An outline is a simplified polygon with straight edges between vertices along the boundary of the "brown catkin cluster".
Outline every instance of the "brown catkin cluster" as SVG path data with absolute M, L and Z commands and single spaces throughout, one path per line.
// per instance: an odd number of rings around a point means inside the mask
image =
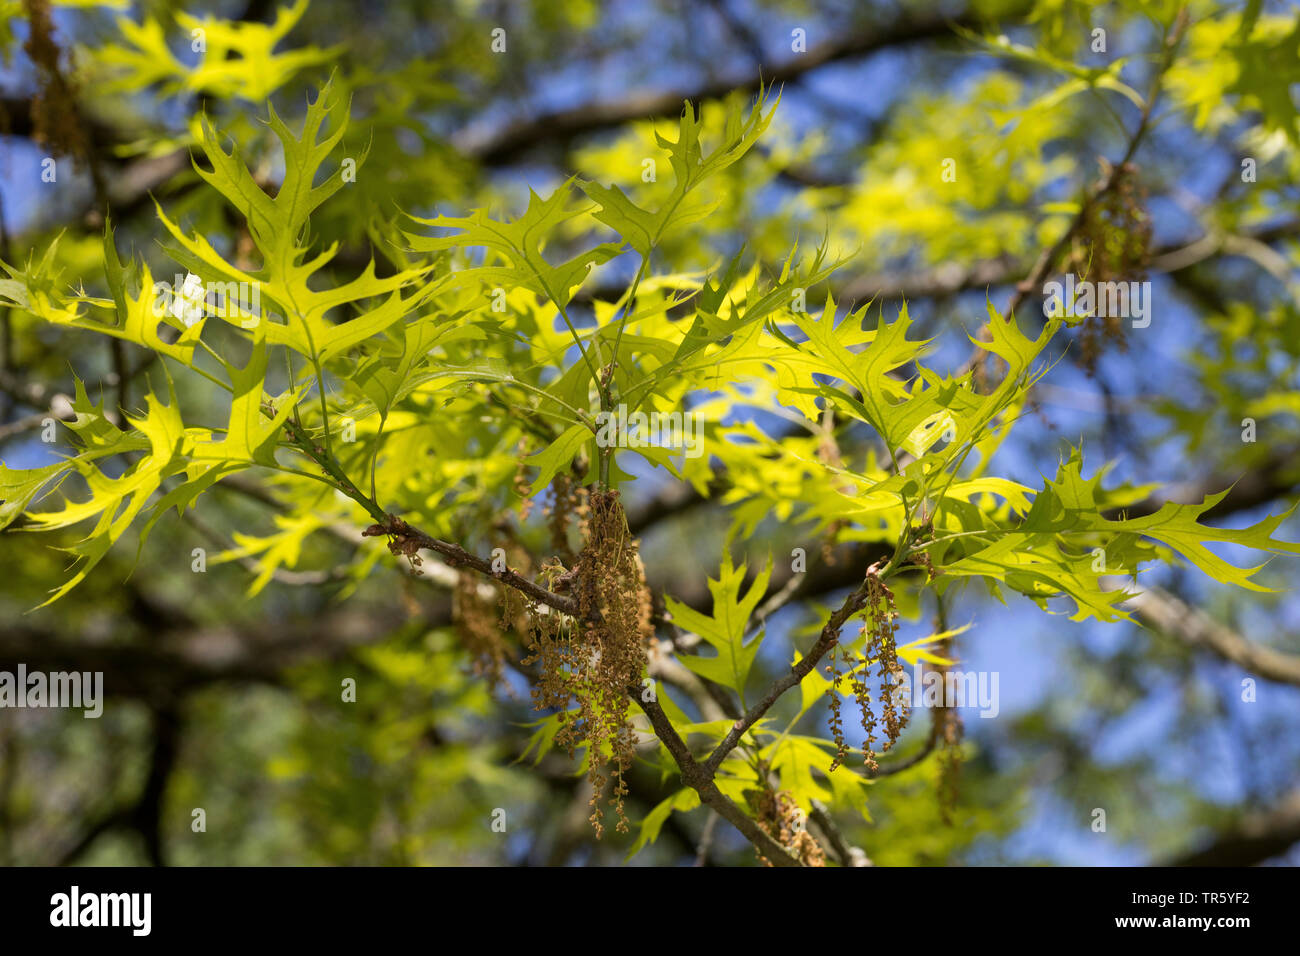
M 883 727 L 883 743 L 878 753 L 888 752 L 894 745 L 910 720 L 910 705 L 903 683 L 904 669 L 898 660 L 896 639 L 898 613 L 893 593 L 872 568 L 867 574 L 863 629 L 864 647 L 855 667 L 841 672 L 840 659 L 852 661 L 852 654 L 836 645 L 831 648 L 831 662 L 826 669 L 831 676 L 830 701 L 830 732 L 838 750 L 830 769 L 834 770 L 846 760 L 849 750 L 844 735 L 839 687 L 846 678 L 860 708 L 864 740 L 862 747 L 866 767 L 870 773 L 879 770 L 875 745 L 878 730 Z M 874 677 L 880 688 L 880 711 L 874 707 L 870 687 L 873 663 L 875 668 Z
M 569 530 L 574 517 L 582 517 L 582 499 L 578 483 L 566 475 L 561 474 L 556 476 L 551 486 L 551 499 L 544 511 L 551 542 L 552 552 L 560 557 L 564 562 L 572 563 L 573 557 L 569 539 Z
M 830 767 L 832 772 L 848 759 L 849 751 L 843 728 L 842 705 L 839 688 L 844 679 L 844 674 L 840 665 L 841 654 L 847 658 L 849 652 L 841 650 L 837 642 L 831 648 L 829 655 L 830 662 L 825 669 L 832 684 L 828 690 L 829 702 L 829 728 L 831 736 L 837 747 L 837 752 Z
M 453 615 L 457 636 L 471 657 L 473 672 L 487 681 L 492 690 L 502 681 L 509 649 L 503 632 L 508 622 L 512 622 L 510 590 L 484 584 L 480 578 L 465 571 L 459 571 L 452 595 Z M 499 593 L 496 600 L 488 599 L 482 591 L 489 587 Z
M 38 85 L 32 100 L 33 139 L 55 156 L 70 155 L 80 161 L 88 158 L 88 146 L 76 106 L 74 87 L 60 67 L 61 51 L 55 42 L 50 0 L 22 0 L 30 31 L 23 48 L 36 68 Z
M 499 616 L 499 628 L 502 635 L 512 631 L 519 635 L 527 634 L 530 626 L 529 603 L 524 596 L 512 588 L 500 587 L 497 605 Z
M 782 846 L 788 850 L 806 866 L 825 866 L 824 851 L 806 828 L 806 815 L 788 790 L 775 791 L 766 786 L 763 790 L 746 790 L 744 795 L 759 827 Z M 759 861 L 770 868 L 773 864 L 760 851 L 756 851 Z
M 647 663 L 646 647 L 653 635 L 650 598 L 637 543 L 631 536 L 617 492 L 592 491 L 582 512 L 584 546 L 572 570 L 566 572 L 558 561 L 542 569 L 553 588 L 572 591 L 577 603 L 577 615 L 561 620 L 557 613 L 535 614 L 526 664 L 537 663 L 541 675 L 532 695 L 537 709 L 557 708 L 562 724 L 555 741 L 571 753 L 580 745 L 588 746 L 588 774 L 593 790 L 591 822 L 599 838 L 603 831 L 600 796 L 612 776 L 613 788 L 609 803 L 617 809 L 619 833 L 628 829 L 623 802 L 627 789 L 624 777 L 634 758 L 636 734 L 630 720 L 629 688 L 638 685 Z
M 1146 193 L 1138 178 L 1136 165 L 1127 162 L 1116 171 L 1114 185 L 1100 196 L 1085 204 L 1081 222 L 1073 237 L 1069 254 L 1069 270 L 1093 283 L 1142 280 L 1150 257 L 1152 222 L 1146 207 Z M 1106 342 L 1113 341 L 1123 352 L 1127 347 L 1124 319 L 1120 316 L 1090 316 L 1080 329 L 1081 363 L 1089 373 L 1095 371 L 1096 362 Z M 1109 178 L 1113 168 L 1102 159 L 1103 178 Z

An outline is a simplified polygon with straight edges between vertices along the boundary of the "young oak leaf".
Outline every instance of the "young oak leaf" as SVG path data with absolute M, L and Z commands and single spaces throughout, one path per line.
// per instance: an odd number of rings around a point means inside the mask
M 649 811 L 642 822 L 636 839 L 624 859 L 629 860 L 646 846 L 655 842 L 664 825 L 673 811 L 688 812 L 700 806 L 699 795 L 693 788 L 685 787 L 662 801 Z
M 1251 579 L 1263 565 L 1242 569 L 1207 549 L 1206 543 L 1230 544 L 1273 553 L 1300 553 L 1300 544 L 1274 539 L 1273 532 L 1295 509 L 1288 510 L 1243 529 L 1223 529 L 1202 524 L 1196 519 L 1214 507 L 1228 492 L 1209 495 L 1200 504 L 1165 503 L 1151 514 L 1133 518 L 1110 518 L 1098 502 L 1102 472 L 1084 479 L 1081 452 L 1073 448 L 1069 459 L 1062 462 L 1055 480 L 1046 480 L 1023 519 L 1011 528 L 985 524 L 985 533 L 964 539 L 963 548 L 983 537 L 993 539 L 955 560 L 940 559 L 946 577 L 982 576 L 996 594 L 1001 583 L 1045 604 L 1048 598 L 1064 593 L 1076 602 L 1076 621 L 1089 616 L 1110 621 L 1129 617 L 1117 607 L 1130 595 L 1103 587 L 1100 580 L 1107 575 L 1136 574 L 1141 564 L 1158 558 L 1154 544 L 1165 547 L 1216 580 L 1259 592 L 1270 590 Z M 962 510 L 969 519 L 982 521 L 988 516 Z M 1077 548 L 1070 551 L 1071 536 L 1076 536 Z
M 702 181 L 733 164 L 746 154 L 769 125 L 779 102 L 764 114 L 766 91 L 761 89 L 746 119 L 738 102 L 733 102 L 728 111 L 722 142 L 706 156 L 700 143 L 701 120 L 695 106 L 687 102 L 679 119 L 678 139 L 671 142 L 656 132 L 657 144 L 668 150 L 675 178 L 674 187 L 657 211 L 652 212 L 636 205 L 617 184 L 608 186 L 588 181 L 579 181 L 578 185 L 598 206 L 592 217 L 611 227 L 646 259 L 668 230 L 702 220 L 716 209 L 720 201 L 692 197 L 691 193 Z
M 682 657 L 682 663 L 697 674 L 736 691 L 743 699 L 745 684 L 762 639 L 761 634 L 746 645 L 744 638 L 749 618 L 766 591 L 772 568 L 770 556 L 764 569 L 756 578 L 743 598 L 741 592 L 747 569 L 746 565 L 733 566 L 729 555 L 725 555 L 718 579 L 709 579 L 708 587 L 713 597 L 712 615 L 705 615 L 670 597 L 664 599 L 673 621 L 679 626 L 697 635 L 717 651 L 716 655 L 711 657 L 692 655 Z
M 1061 466 L 1055 481 L 1047 481 L 1022 524 L 1023 529 L 1056 533 L 1081 532 L 1130 533 L 1157 541 L 1169 547 L 1213 579 L 1255 591 L 1272 590 L 1250 580 L 1264 565 L 1241 568 L 1227 561 L 1205 547 L 1206 542 L 1230 544 L 1266 552 L 1300 554 L 1300 544 L 1276 539 L 1271 535 L 1295 510 L 1295 506 L 1243 529 L 1217 528 L 1199 523 L 1196 519 L 1214 507 L 1228 494 L 1226 490 L 1206 497 L 1200 504 L 1164 503 L 1152 514 L 1134 518 L 1109 518 L 1098 507 L 1096 499 L 1101 472 L 1086 480 L 1082 476 L 1082 453 L 1076 448 Z
M 33 469 L 11 469 L 0 462 L 0 529 L 9 526 L 38 498 L 57 489 L 62 480 L 77 468 L 77 461 L 85 462 L 130 451 L 143 451 L 150 447 L 147 439 L 138 433 L 124 431 L 109 421 L 104 413 L 104 401 L 94 405 L 89 399 L 82 379 L 74 377 L 75 398 L 72 403 L 74 419 L 64 423 L 73 433 L 79 448 L 76 456 Z
M 622 251 L 617 244 L 601 244 L 557 265 L 553 265 L 542 255 L 545 244 L 559 226 L 582 213 L 584 208 L 567 206 L 574 179 L 569 179 L 544 200 L 530 188 L 528 207 L 519 219 L 503 221 L 492 219 L 483 208 L 465 217 L 438 216 L 433 218 L 409 217 L 415 222 L 435 228 L 460 230 L 456 235 L 431 237 L 407 232 L 406 236 L 414 250 L 432 252 L 469 247 L 481 247 L 505 260 L 505 265 L 485 264 L 458 272 L 458 277 L 475 276 L 488 287 L 523 287 L 543 296 L 561 308 L 567 306 L 594 266 L 604 263 Z
M 76 556 L 79 567 L 71 578 L 53 591 L 43 607 L 65 595 L 84 579 L 129 528 L 165 479 L 184 470 L 183 450 L 186 436 L 174 393 L 169 387 L 170 404 L 164 404 L 152 394 L 146 396 L 147 412 L 143 418 L 128 418 L 128 422 L 149 441 L 149 452 L 120 476 L 113 478 L 82 456 L 70 462 L 85 480 L 90 496 L 82 502 L 66 501 L 59 511 L 29 513 L 30 529 L 38 531 L 69 527 L 98 515 L 98 521 L 87 536 L 66 550 Z
M 135 344 L 175 360 L 188 367 L 192 366 L 194 353 L 205 319 L 184 323 L 158 309 L 158 294 L 148 265 L 141 263 L 139 271 L 139 293 L 133 294 L 126 287 L 126 273 L 117 257 L 110 224 L 104 233 L 105 273 L 113 298 L 105 299 L 62 292 L 50 264 L 58 246 L 58 239 L 51 243 L 41 261 L 21 271 L 6 265 L 11 280 L 0 284 L 0 296 L 22 311 L 55 325 L 95 332 Z M 115 320 L 108 323 L 92 316 L 89 309 L 101 309 L 113 314 Z M 164 325 L 178 331 L 171 341 L 165 340 L 159 332 Z
M 304 69 L 330 61 L 344 48 L 340 46 L 324 50 L 307 45 L 277 54 L 274 49 L 305 14 L 309 0 L 298 0 L 290 6 L 280 7 L 272 24 L 211 18 L 196 18 L 180 10 L 174 15 L 187 36 L 202 35 L 206 48 L 198 62 L 190 67 L 176 58 L 169 49 L 163 25 L 151 16 L 137 24 L 123 17 L 116 22 L 124 42 L 105 45 L 96 52 L 96 59 L 113 70 L 114 75 L 105 84 L 106 90 L 138 91 L 159 83 L 165 92 L 204 94 L 227 99 L 236 97 L 260 103 Z
M 200 123 L 200 145 L 212 169 L 206 170 L 195 162 L 195 171 L 245 217 L 250 234 L 263 258 L 260 269 L 250 272 L 234 267 L 201 235 L 190 236 L 156 204 L 159 219 L 178 244 L 167 251 L 175 260 L 206 281 L 233 282 L 255 288 L 279 307 L 286 323 L 271 322 L 268 316 L 255 317 L 265 324 L 268 343 L 286 346 L 316 361 L 326 362 L 404 318 L 439 290 L 446 279 L 423 283 L 418 291 L 403 298 L 401 292 L 425 277 L 433 266 L 418 266 L 378 278 L 372 259 L 357 279 L 313 289 L 308 280 L 333 259 L 339 246 L 336 242 L 313 256 L 304 241 L 310 214 L 345 184 L 342 165 L 315 186 L 321 166 L 342 139 L 348 125 L 349 107 L 334 94 L 331 84 L 326 84 L 309 106 L 299 135 L 294 133 L 271 106 L 268 123 L 281 143 L 286 172 L 274 197 L 268 195 L 249 172 L 237 148 L 225 151 L 215 128 L 204 118 Z M 378 306 L 358 307 L 359 315 L 336 324 L 325 317 L 334 309 L 383 297 Z M 366 148 L 354 158 L 358 167 L 366 161 Z M 234 320 L 245 330 L 256 323 Z

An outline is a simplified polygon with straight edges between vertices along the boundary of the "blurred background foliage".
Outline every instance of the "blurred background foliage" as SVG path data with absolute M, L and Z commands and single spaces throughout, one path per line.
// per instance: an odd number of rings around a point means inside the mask
M 311 230 L 342 251 L 330 268 L 352 275 L 374 256 L 381 275 L 401 267 L 394 213 L 461 215 L 478 206 L 514 212 L 570 176 L 637 184 L 648 206 L 669 182 L 641 183 L 644 160 L 690 98 L 716 136 L 727 105 L 774 81 L 782 104 L 759 149 L 712 181 L 719 206 L 706 222 L 671 238 L 661 257 L 681 272 L 715 270 L 741 248 L 774 269 L 797 240 L 852 259 L 831 281 L 838 301 L 908 306 L 955 368 L 989 298 L 1001 305 L 1075 213 L 1082 193 L 1124 149 L 1136 110 L 1124 90 L 1147 91 L 1160 29 L 1176 5 L 1162 0 L 1012 0 L 782 3 L 763 0 L 689 0 L 214 3 L 2 1 L 0 7 L 2 259 L 22 265 L 61 235 L 52 271 L 64 280 L 100 272 L 104 205 L 111 207 L 119 243 L 171 275 L 158 244 L 153 198 L 228 255 L 240 256 L 240 224 L 189 163 L 202 112 L 236 140 L 266 186 L 282 172 L 261 102 L 292 118 L 330 75 L 353 100 L 345 149 L 369 151 L 363 175 L 312 218 Z M 617 864 L 634 838 L 591 836 L 582 768 L 559 753 L 527 754 L 535 714 L 519 673 L 490 689 L 459 641 L 446 582 L 412 579 L 385 556 L 331 533 L 326 501 L 317 527 L 282 528 L 276 556 L 253 550 L 192 575 L 189 554 L 274 530 L 262 488 L 219 486 L 193 520 L 163 522 L 139 555 L 119 547 L 72 598 L 30 615 L 65 565 L 44 539 L 10 532 L 0 538 L 0 665 L 104 670 L 113 704 L 97 722 L 73 712 L 0 712 L 0 862 L 122 864 Z M 1166 627 L 1082 624 L 966 594 L 949 616 L 976 625 L 958 644 L 964 666 L 1000 672 L 1003 702 L 996 720 L 969 719 L 959 802 L 951 823 L 941 819 L 932 760 L 872 788 L 860 813 L 841 818 L 845 836 L 879 865 L 1022 863 L 1295 862 L 1300 834 L 1300 688 L 1284 679 L 1259 679 L 1255 703 L 1241 703 L 1242 661 L 1225 659 L 1185 625 L 1196 615 L 1283 656 L 1300 654 L 1300 604 L 1292 594 L 1233 593 L 1176 568 L 1156 583 L 1185 609 Z M 1300 485 L 1300 208 L 1300 15 L 1290 2 L 1197 3 L 1150 133 L 1133 158 L 1152 232 L 1147 270 L 1155 291 L 1155 322 L 1119 338 L 1073 342 L 1007 450 L 1013 477 L 1033 485 L 1069 438 L 1132 483 L 1157 482 L 1177 501 L 1233 487 L 1212 517 L 1235 526 L 1295 503 Z M 464 401 L 409 438 L 409 469 L 390 478 L 424 495 L 430 531 L 491 548 L 512 508 L 513 463 L 487 454 L 497 433 Z M 15 468 L 47 460 L 28 423 L 72 391 L 71 371 L 129 402 L 145 357 L 63 334 L 5 308 L 0 385 L 0 454 Z M 652 584 L 699 606 L 719 559 L 697 545 L 726 533 L 726 508 L 645 475 L 628 494 Z M 673 814 L 635 863 L 755 864 L 752 848 L 703 809 Z M 788 661 L 786 636 L 811 623 L 845 581 L 829 572 L 810 598 L 774 617 L 758 667 L 769 675 Z M 752 560 L 818 547 L 768 516 L 744 545 Z M 636 822 L 675 790 L 652 766 L 635 767 L 628 813 Z M 599 268 L 583 301 L 615 299 L 635 268 L 622 257 Z M 1263 578 L 1282 590 L 1296 581 L 1296 562 L 1276 561 Z M 567 226 L 574 249 L 602 228 L 583 215 Z M 41 159 L 60 156 L 58 189 L 40 184 Z M 48 22 L 58 58 L 33 41 L 32 22 Z M 356 703 L 339 703 L 345 677 L 364 685 Z M 189 49 L 193 29 L 205 30 L 207 54 Z M 1092 831 L 1095 807 L 1107 809 L 1107 832 Z M 206 833 L 190 829 L 195 807 L 206 811 Z M 1244 418 L 1257 422 L 1257 441 L 1241 440 Z M 956 181 L 936 174 L 952 158 Z

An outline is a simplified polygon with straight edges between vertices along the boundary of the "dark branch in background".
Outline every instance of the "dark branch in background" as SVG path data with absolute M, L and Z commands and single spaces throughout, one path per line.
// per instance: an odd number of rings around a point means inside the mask
M 1116 518 L 1121 512 L 1132 518 L 1150 515 L 1167 502 L 1199 503 L 1212 494 L 1228 490 L 1226 497 L 1203 513 L 1202 518 L 1215 520 L 1258 507 L 1294 494 L 1300 481 L 1300 449 L 1287 447 L 1269 453 L 1262 462 L 1244 473 L 1213 473 L 1199 480 L 1172 485 L 1157 494 L 1122 509 L 1106 512 L 1105 517 Z
M 124 162 L 112 156 L 112 149 L 133 139 L 133 133 L 107 125 L 92 118 L 85 118 L 95 162 L 103 166 L 101 179 L 102 197 L 118 220 L 146 208 L 151 208 L 150 194 L 158 191 L 177 175 L 191 168 L 189 151 L 182 148 L 157 157 L 146 157 Z M 11 120 L 10 135 L 27 138 L 33 133 L 30 101 L 25 97 L 7 96 L 0 100 L 0 106 Z M 103 225 L 103 218 L 99 208 L 101 196 L 96 196 L 91 205 L 80 211 L 81 225 L 88 229 L 100 229 Z
M 0 670 L 14 671 L 20 662 L 35 671 L 103 671 L 106 696 L 135 698 L 157 706 L 169 706 L 191 691 L 220 683 L 283 684 L 287 671 L 303 663 L 342 659 L 361 646 L 378 641 L 409 619 L 401 608 L 337 611 L 313 618 L 252 625 L 197 626 L 185 617 L 173 618 L 153 627 L 149 644 L 95 644 L 71 641 L 48 629 L 32 626 L 7 626 L 0 630 Z M 450 601 L 441 595 L 421 616 L 431 628 L 451 622 Z M 143 621 L 147 612 L 132 608 L 131 617 Z
M 12 866 L 17 862 L 13 851 L 14 817 L 13 797 L 21 756 L 21 739 L 11 721 L 0 723 L 0 866 Z
M 1140 593 L 1128 599 L 1125 604 L 1136 612 L 1140 619 L 1158 632 L 1174 637 L 1191 648 L 1207 650 L 1255 675 L 1268 680 L 1300 686 L 1300 655 L 1288 654 L 1250 641 L 1198 608 L 1192 607 L 1164 589 L 1143 585 Z M 1114 587 L 1122 587 L 1131 583 L 1124 579 L 1112 579 Z
M 136 799 L 128 805 L 108 811 L 88 826 L 84 833 L 59 855 L 59 866 L 74 864 L 103 835 L 118 828 L 127 827 L 138 833 L 143 843 L 146 855 L 152 865 L 161 867 L 167 865 L 163 850 L 162 827 L 163 802 L 167 785 L 178 760 L 182 725 L 180 714 L 170 707 L 155 709 L 153 716 L 153 749 L 146 778 Z
M 754 93 L 761 83 L 771 86 L 793 81 L 829 64 L 859 58 L 887 49 L 928 41 L 937 41 L 954 37 L 954 27 L 977 29 L 986 25 L 980 18 L 967 11 L 954 17 L 934 12 L 906 14 L 893 23 L 813 44 L 804 54 L 794 54 L 783 63 L 768 66 L 761 78 L 750 70 L 690 88 L 630 94 L 622 99 L 604 103 L 590 103 L 524 120 L 476 140 L 463 133 L 458 144 L 463 151 L 488 166 L 509 165 L 540 146 L 562 146 L 579 137 L 643 119 L 679 116 L 684 101 L 698 102 L 723 98 L 734 92 Z M 1010 20 L 1027 14 L 1032 4 L 1016 2 L 1003 12 L 1003 19 Z
M 1235 867 L 1255 865 L 1280 855 L 1300 840 L 1300 791 L 1295 791 L 1273 811 L 1246 816 L 1228 832 L 1219 834 L 1212 842 L 1195 851 L 1165 861 L 1163 865 L 1186 867 Z
M 137 801 L 130 811 L 129 818 L 132 826 L 141 835 L 150 861 L 156 866 L 164 866 L 166 861 L 163 853 L 162 824 L 163 802 L 168 781 L 177 763 L 181 738 L 182 718 L 178 712 L 170 708 L 155 710 L 153 724 L 153 751 L 145 784 Z
M 833 277 L 826 283 L 838 302 L 850 306 L 874 300 L 878 303 L 925 299 L 942 299 L 966 292 L 981 291 L 1015 282 L 1033 267 L 1008 255 L 967 264 L 947 263 L 926 269 L 871 274 L 838 282 Z M 1154 249 L 1147 272 L 1169 275 L 1181 281 L 1188 270 L 1207 260 L 1242 255 L 1234 239 L 1251 240 L 1268 244 L 1300 236 L 1300 219 L 1292 218 L 1268 224 L 1242 228 L 1236 235 L 1208 232 L 1198 238 L 1166 242 Z M 615 301 L 623 291 L 621 287 L 598 284 L 579 289 L 576 299 L 582 301 Z
M 666 92 L 632 93 L 617 101 L 587 104 L 522 121 L 475 139 L 471 133 L 460 134 L 457 145 L 466 156 L 492 168 L 520 161 L 538 147 L 566 147 L 573 139 L 643 119 L 677 116 L 684 101 L 697 102 L 722 98 L 734 91 L 755 92 L 761 82 L 769 85 L 795 81 L 822 67 L 897 47 L 952 38 L 954 26 L 975 29 L 985 25 L 968 11 L 949 18 L 934 12 L 904 16 L 894 23 L 814 44 L 807 52 L 766 68 L 761 78 L 754 70 L 695 86 Z M 190 166 L 188 149 L 122 163 L 111 157 L 111 148 L 137 138 L 91 116 L 84 119 L 96 159 L 114 164 L 101 175 L 103 197 L 119 219 L 149 206 L 149 197 Z M 9 134 L 29 138 L 34 128 L 29 99 L 13 95 L 0 98 L 0 105 L 10 118 Z M 838 184 L 799 167 L 788 172 L 796 183 L 823 185 Z M 266 20 L 270 9 L 267 3 L 250 3 L 242 20 Z M 1028 13 L 1032 5 L 1018 2 L 1002 13 L 1003 20 L 1014 20 Z M 102 224 L 94 209 L 84 211 L 85 226 L 97 228 Z

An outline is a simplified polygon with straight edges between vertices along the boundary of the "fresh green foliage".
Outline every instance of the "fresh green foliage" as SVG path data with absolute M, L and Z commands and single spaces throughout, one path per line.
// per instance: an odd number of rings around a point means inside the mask
M 68 455 L 37 468 L 0 467 L 0 528 L 51 534 L 74 557 L 47 605 L 86 585 L 113 548 L 139 548 L 170 514 L 193 517 L 222 483 L 252 482 L 277 508 L 272 528 L 242 530 L 213 560 L 250 565 L 249 593 L 310 561 L 316 536 L 341 535 L 354 546 L 347 566 L 324 569 L 352 581 L 418 553 L 454 583 L 467 574 L 526 602 L 514 660 L 533 632 L 572 635 L 607 615 L 580 583 L 602 573 L 581 523 L 563 527 L 575 490 L 633 495 L 639 482 L 684 483 L 726 505 L 729 526 L 697 543 L 709 568 L 711 609 L 668 594 L 641 596 L 658 640 L 644 665 L 655 696 L 624 689 L 641 710 L 634 731 L 659 741 L 653 760 L 667 794 L 643 819 L 632 853 L 654 842 L 673 813 L 727 806 L 767 827 L 753 795 L 775 783 L 807 815 L 823 804 L 867 815 L 866 796 L 880 784 L 858 764 L 832 770 L 838 735 L 812 718 L 827 699 L 853 699 L 853 683 L 890 675 L 897 662 L 946 667 L 945 644 L 968 627 L 943 624 L 895 648 L 872 643 L 893 607 L 927 607 L 976 582 L 998 598 L 1025 596 L 1047 612 L 1112 622 L 1153 564 L 1185 564 L 1224 584 L 1266 593 L 1258 575 L 1270 554 L 1300 554 L 1300 545 L 1274 535 L 1290 510 L 1234 530 L 1201 521 L 1225 495 L 1128 514 L 1152 489 L 1105 486 L 1107 465 L 1085 475 L 1083 448 L 1066 443 L 1037 489 L 1015 480 L 998 455 L 1041 383 L 1052 376 L 1062 321 L 988 308 L 973 335 L 949 334 L 968 362 L 938 361 L 943 341 L 920 338 L 907 304 L 837 303 L 827 284 L 853 258 L 923 245 L 923 265 L 1002 232 L 1025 254 L 1079 206 L 1006 214 L 997 229 L 968 213 L 1012 204 L 1074 167 L 1010 147 L 982 162 L 987 176 L 964 178 L 942 199 L 906 172 L 905 157 L 967 159 L 961 143 L 1014 116 L 1013 147 L 1064 135 L 1067 110 L 1084 98 L 1115 97 L 1146 110 L 1146 98 L 1119 78 L 1128 60 L 1082 67 L 1059 50 L 1054 28 L 1040 46 L 984 39 L 985 49 L 1060 83 L 1027 101 L 1011 74 L 986 75 L 975 99 L 991 109 L 948 116 L 919 96 L 902 113 L 915 121 L 865 162 L 869 185 L 839 210 L 851 224 L 812 249 L 759 222 L 753 247 L 702 257 L 693 236 L 727 202 L 746 195 L 738 169 L 762 156 L 778 102 L 763 88 L 752 102 L 691 106 L 634 134 L 672 182 L 570 177 L 543 196 L 530 189 L 519 213 L 454 207 L 443 197 L 357 212 L 370 149 L 400 120 L 381 111 L 354 123 L 355 75 L 323 84 L 300 118 L 284 119 L 269 99 L 304 69 L 334 62 L 337 50 L 274 51 L 306 11 L 306 0 L 281 10 L 270 25 L 177 17 L 184 30 L 203 31 L 208 52 L 195 66 L 172 53 L 156 18 L 120 22 L 122 40 L 98 56 L 115 88 L 248 100 L 262 111 L 275 146 L 239 121 L 202 115 L 192 125 L 197 197 L 156 201 L 158 245 L 141 258 L 121 254 L 111 222 L 94 254 L 100 268 L 66 275 L 58 239 L 25 263 L 5 263 L 0 301 L 42 330 L 80 341 L 100 335 L 153 360 L 146 391 L 122 417 L 76 380 L 71 419 L 60 426 Z M 1262 114 L 1262 130 L 1296 142 L 1293 84 L 1300 29 L 1255 12 L 1202 20 L 1191 30 L 1191 60 L 1171 68 L 1169 83 L 1200 126 L 1222 127 L 1246 108 Z M 826 609 L 796 647 L 775 647 L 764 624 L 779 556 L 732 554 L 769 518 L 810 539 L 870 551 L 856 578 L 871 583 Z M 561 532 L 526 560 L 510 551 L 508 570 L 488 563 L 503 516 L 539 500 L 561 515 Z M 675 416 L 700 423 L 700 454 L 650 444 L 611 445 L 601 437 L 609 415 Z M 176 272 L 228 293 L 196 317 L 177 315 L 154 276 Z M 424 690 L 419 651 L 379 653 L 374 665 L 396 686 Z M 548 713 L 536 725 L 523 756 L 535 765 L 552 755 L 566 718 Z M 1276 391 L 1241 410 L 1262 416 L 1300 415 L 1295 391 Z M 739 703 L 739 714 L 707 712 L 675 692 L 698 685 Z M 337 223 L 351 221 L 369 256 L 341 263 Z M 765 651 L 796 679 L 772 692 L 755 678 Z M 1294 348 L 1297 312 L 1288 304 L 1267 320 Z M 204 223 L 233 217 L 243 242 L 219 241 Z M 824 676 L 826 651 L 845 653 L 846 673 Z M 679 672 L 672 692 L 656 655 L 671 654 Z M 520 520 L 518 536 L 538 540 L 539 523 Z M 588 745 L 587 764 L 612 760 Z
M 177 13 L 176 22 L 191 39 L 192 48 L 203 54 L 195 66 L 187 66 L 171 52 L 162 23 L 150 16 L 138 24 L 124 17 L 117 22 L 125 43 L 109 45 L 97 53 L 98 63 L 116 75 L 109 83 L 110 90 L 136 91 L 158 84 L 167 93 L 198 93 L 223 97 L 242 97 L 255 102 L 263 101 L 303 69 L 329 62 L 335 52 L 308 47 L 277 54 L 274 49 L 296 25 L 308 7 L 308 0 L 297 0 L 292 6 L 279 8 L 272 24 L 241 23 Z

